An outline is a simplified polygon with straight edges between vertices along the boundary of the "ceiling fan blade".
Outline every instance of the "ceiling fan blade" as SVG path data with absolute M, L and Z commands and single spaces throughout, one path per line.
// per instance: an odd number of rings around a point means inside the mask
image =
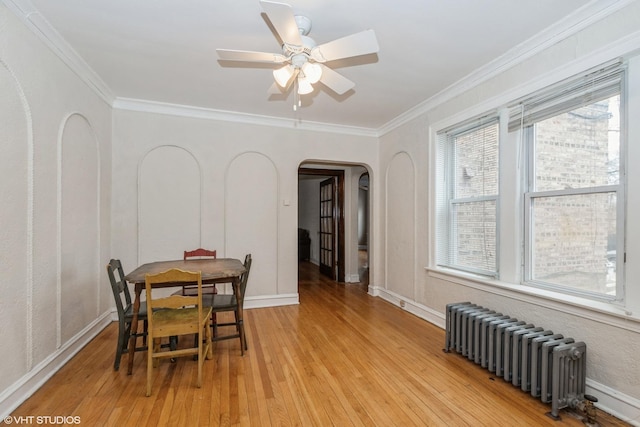
M 277 83 L 274 82 L 267 91 L 268 95 L 279 95 L 283 94 L 286 90 L 281 88 L 280 87 Z
M 293 11 L 290 5 L 282 3 L 260 0 L 263 9 L 269 18 L 273 26 L 283 42 L 292 45 L 301 46 L 302 42 Z
M 223 49 L 216 49 L 219 59 L 229 61 L 261 62 L 268 63 L 284 63 L 287 59 L 284 55 L 264 52 L 259 52 Z
M 338 94 L 341 95 L 345 93 L 349 90 L 355 87 L 355 83 L 348 79 L 343 76 L 332 69 L 322 64 L 320 64 L 322 68 L 322 73 L 321 77 L 319 81 L 332 90 Z
M 378 52 L 379 48 L 375 34 L 373 30 L 365 30 L 365 31 L 353 34 L 318 46 L 312 49 L 311 56 L 316 62 L 325 62 L 350 57 L 364 55 Z

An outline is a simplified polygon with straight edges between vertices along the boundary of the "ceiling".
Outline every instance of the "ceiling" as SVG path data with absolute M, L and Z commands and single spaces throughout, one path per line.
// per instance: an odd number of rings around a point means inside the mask
M 215 48 L 246 50 L 280 53 L 280 48 L 258 0 L 2 0 L 15 5 L 32 22 L 41 27 L 48 22 L 62 38 L 65 50 L 77 53 L 92 72 L 93 79 L 100 82 L 114 99 L 139 100 L 254 116 L 264 116 L 369 129 L 379 129 L 436 96 L 455 83 L 467 80 L 477 70 L 489 71 L 513 63 L 616 1 L 552 0 L 290 0 L 294 13 L 310 17 L 313 25 L 309 35 L 319 44 L 368 29 L 374 29 L 380 48 L 379 53 L 326 64 L 356 83 L 355 88 L 340 96 L 319 84 L 313 93 L 302 97 L 303 107 L 293 112 L 293 96 L 270 96 L 267 91 L 273 82 L 272 67 L 260 64 L 225 63 L 217 59 Z

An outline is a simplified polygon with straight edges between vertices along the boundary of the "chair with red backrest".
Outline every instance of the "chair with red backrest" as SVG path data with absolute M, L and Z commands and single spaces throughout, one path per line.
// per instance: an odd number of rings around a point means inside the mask
M 203 259 L 207 258 L 212 259 L 216 259 L 217 251 L 215 250 L 210 250 L 199 248 L 191 251 L 184 251 L 183 260 L 194 259 Z M 188 285 L 183 287 L 181 291 L 177 291 L 173 294 L 175 295 L 193 296 L 197 294 L 197 286 Z M 215 284 L 204 284 L 202 287 L 203 294 L 216 294 L 217 292 Z
M 216 259 L 218 251 L 201 248 L 189 251 L 184 250 L 183 260 L 196 259 Z M 184 285 L 182 289 L 173 293 L 173 295 L 193 296 L 197 296 L 197 286 L 191 285 Z M 203 295 L 208 295 L 217 294 L 216 284 L 202 284 L 202 291 Z M 215 313 L 212 316 L 212 322 L 215 322 Z M 174 347 L 177 345 L 177 337 L 176 339 L 176 343 L 171 342 Z
M 183 259 L 186 260 L 190 258 L 201 257 L 213 258 L 215 259 L 217 254 L 217 250 L 209 250 L 201 248 L 200 248 L 190 251 L 184 251 L 184 254 Z

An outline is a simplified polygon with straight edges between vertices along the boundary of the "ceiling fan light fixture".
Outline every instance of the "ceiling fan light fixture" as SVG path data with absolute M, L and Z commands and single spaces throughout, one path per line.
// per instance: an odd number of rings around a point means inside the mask
M 298 77 L 298 88 L 297 93 L 300 95 L 305 95 L 310 93 L 313 92 L 313 87 L 307 78 L 303 77 Z
M 306 62 L 302 67 L 302 71 L 305 77 L 309 82 L 309 83 L 313 84 L 317 83 L 320 79 L 322 75 L 322 69 L 319 64 L 310 62 Z
M 283 67 L 273 71 L 273 75 L 276 82 L 281 88 L 286 88 L 289 82 L 294 74 L 294 68 L 288 64 Z
M 224 49 L 216 49 L 220 61 L 231 61 L 254 62 L 275 65 L 281 68 L 273 71 L 275 81 L 274 88 L 279 87 L 281 93 L 287 95 L 293 86 L 296 99 L 293 107 L 301 106 L 300 96 L 313 92 L 315 83 L 321 81 L 323 86 L 339 95 L 343 95 L 354 87 L 356 84 L 323 63 L 349 58 L 378 53 L 379 47 L 374 31 L 370 29 L 339 38 L 319 45 L 308 35 L 311 29 L 311 20 L 307 17 L 294 14 L 291 5 L 283 3 L 279 0 L 258 0 L 268 19 L 268 24 L 281 45 L 281 53 L 274 53 Z

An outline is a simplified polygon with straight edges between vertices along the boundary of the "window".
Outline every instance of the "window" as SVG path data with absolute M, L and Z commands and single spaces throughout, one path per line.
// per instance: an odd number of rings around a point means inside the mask
M 504 283 L 517 283 L 574 296 L 603 301 L 624 301 L 625 227 L 625 66 L 618 60 L 543 89 L 512 103 L 500 114 L 489 114 L 437 131 L 436 194 L 436 262 L 438 266 L 499 279 Z
M 498 218 L 497 219 L 499 167 L 498 121 L 496 117 L 477 121 L 442 132 L 439 136 L 439 143 L 442 162 L 441 167 L 444 176 L 439 193 L 440 197 L 438 205 L 439 215 L 437 252 L 439 265 L 485 275 L 496 276 L 498 271 L 497 242 Z
M 527 189 L 524 195 L 525 208 L 524 279 L 529 284 L 596 298 L 613 300 L 622 298 L 623 232 L 624 214 L 622 141 L 620 132 L 622 71 L 620 65 L 602 69 L 534 96 L 520 106 L 522 113 L 514 118 L 520 121 L 528 160 Z

